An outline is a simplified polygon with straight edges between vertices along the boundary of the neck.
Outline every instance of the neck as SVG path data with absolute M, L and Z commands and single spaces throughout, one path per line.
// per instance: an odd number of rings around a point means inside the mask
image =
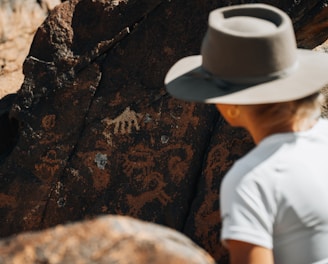
M 300 120 L 296 120 L 290 124 L 284 125 L 271 126 L 265 127 L 261 124 L 259 128 L 259 124 L 254 122 L 254 123 L 251 122 L 246 126 L 245 127 L 251 135 L 255 144 L 257 145 L 258 144 L 265 138 L 272 135 L 282 133 L 289 133 L 305 131 L 310 129 L 316 124 L 318 120 L 316 119 L 302 119 Z

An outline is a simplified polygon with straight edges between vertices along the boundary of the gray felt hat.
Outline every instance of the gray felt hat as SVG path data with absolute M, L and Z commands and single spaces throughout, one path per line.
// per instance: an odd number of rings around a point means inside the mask
M 243 4 L 216 9 L 209 14 L 208 29 L 203 41 L 200 55 L 185 57 L 172 66 L 165 78 L 165 84 L 168 92 L 173 96 L 183 100 L 207 103 L 240 104 L 256 104 L 280 102 L 294 100 L 305 97 L 321 89 L 328 81 L 328 54 L 310 50 L 298 49 L 296 45 L 295 37 L 292 23 L 288 15 L 279 9 L 265 4 Z

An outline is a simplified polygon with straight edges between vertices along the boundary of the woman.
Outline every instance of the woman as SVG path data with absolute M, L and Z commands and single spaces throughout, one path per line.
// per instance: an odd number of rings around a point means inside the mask
M 221 186 L 222 242 L 229 250 L 232 263 L 289 263 L 328 263 L 328 177 L 328 121 L 320 118 L 320 106 L 323 96 L 318 92 L 328 81 L 328 55 L 312 51 L 297 49 L 292 24 L 289 17 L 282 11 L 272 6 L 261 4 L 248 4 L 226 7 L 210 12 L 208 29 L 203 41 L 200 55 L 183 58 L 174 65 L 167 74 L 165 81 L 168 92 L 174 96 L 184 100 L 214 104 L 222 115 L 230 125 L 247 128 L 257 146 L 252 151 L 236 162 L 225 177 Z

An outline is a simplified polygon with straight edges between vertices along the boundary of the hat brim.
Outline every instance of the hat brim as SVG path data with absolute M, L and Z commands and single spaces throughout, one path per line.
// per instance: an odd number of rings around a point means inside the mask
M 172 96 L 182 100 L 212 104 L 220 103 L 223 104 L 258 104 L 282 102 L 296 100 L 305 97 L 318 91 L 328 83 L 328 54 L 321 52 L 309 50 L 297 49 L 298 59 L 298 64 L 296 69 L 290 75 L 254 85 L 248 84 L 243 85 L 241 84 L 235 85 L 231 83 L 222 82 L 204 77 L 202 66 L 202 56 L 198 55 L 186 57 L 174 64 L 167 74 L 165 80 L 166 89 Z

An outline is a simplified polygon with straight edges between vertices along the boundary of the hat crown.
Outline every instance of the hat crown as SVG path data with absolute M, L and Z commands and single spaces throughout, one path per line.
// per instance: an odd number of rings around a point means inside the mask
M 243 4 L 216 9 L 210 13 L 208 30 L 203 41 L 200 55 L 189 56 L 181 59 L 172 66 L 165 77 L 166 90 L 174 97 L 189 101 L 202 102 L 214 104 L 260 104 L 284 102 L 300 99 L 319 91 L 328 81 L 327 71 L 328 65 L 328 54 L 311 50 L 297 49 L 293 27 L 290 19 L 286 13 L 272 6 L 264 4 Z
M 260 4 L 251 4 L 236 8 L 232 7 L 218 9 L 211 12 L 209 18 L 209 24 L 207 32 L 203 40 L 201 51 L 203 59 L 202 65 L 204 69 L 213 75 L 223 80 L 238 83 L 253 83 L 258 81 L 262 81 L 275 75 L 279 76 L 289 71 L 296 64 L 296 52 L 297 50 L 295 37 L 292 24 L 290 18 L 282 11 L 274 7 Z
M 254 17 L 242 16 L 235 16 L 237 17 L 233 17 L 225 19 L 222 23 L 226 30 L 230 30 L 231 34 L 235 33 L 250 36 L 257 36 L 260 34 L 265 34 L 272 33 L 276 31 L 277 27 L 275 24 L 270 21 L 265 20 Z

